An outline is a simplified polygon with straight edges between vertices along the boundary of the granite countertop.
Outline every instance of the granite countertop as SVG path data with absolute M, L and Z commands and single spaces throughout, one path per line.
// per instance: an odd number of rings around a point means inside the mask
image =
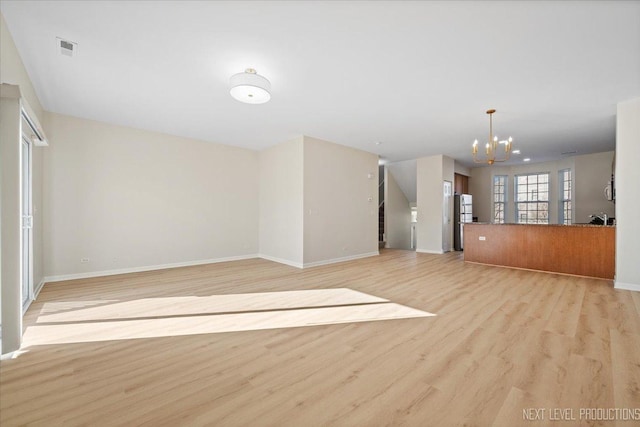
M 530 224 L 508 223 L 499 224 L 484 222 L 472 222 L 470 223 L 463 223 L 466 225 L 488 225 L 505 226 L 503 225 L 512 226 L 534 226 L 557 227 L 596 227 L 603 228 L 601 227 L 615 228 L 615 225 L 601 225 L 585 223 L 573 224 L 568 225 L 562 224 Z

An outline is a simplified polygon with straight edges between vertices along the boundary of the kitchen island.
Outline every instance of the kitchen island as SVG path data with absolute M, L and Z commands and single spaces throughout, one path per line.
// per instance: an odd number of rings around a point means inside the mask
M 586 224 L 576 225 L 512 224 L 466 223 L 464 227 L 464 261 L 469 262 L 542 271 L 600 278 L 613 279 L 615 272 L 615 226 L 602 226 Z

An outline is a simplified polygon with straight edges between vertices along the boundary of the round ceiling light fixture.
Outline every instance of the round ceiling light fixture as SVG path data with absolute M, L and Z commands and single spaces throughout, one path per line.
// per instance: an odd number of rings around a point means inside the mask
M 244 72 L 233 75 L 230 79 L 230 93 L 232 97 L 241 102 L 251 104 L 260 104 L 268 102 L 271 97 L 270 93 L 271 85 L 269 81 L 264 77 L 258 74 L 255 69 L 249 68 Z

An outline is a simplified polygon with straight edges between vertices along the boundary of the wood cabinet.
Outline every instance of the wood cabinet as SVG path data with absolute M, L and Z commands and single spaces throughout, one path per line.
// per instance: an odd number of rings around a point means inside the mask
M 606 226 L 501 224 L 464 223 L 464 257 L 465 261 L 543 271 L 609 279 L 613 279 L 615 271 L 615 227 Z
M 468 185 L 469 177 L 467 177 L 467 176 L 455 173 L 454 176 L 454 190 L 455 194 L 469 194 L 469 183 Z

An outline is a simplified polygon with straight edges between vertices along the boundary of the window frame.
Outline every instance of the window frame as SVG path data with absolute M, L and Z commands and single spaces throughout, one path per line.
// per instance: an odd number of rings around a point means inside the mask
M 572 219 L 573 215 L 573 205 L 572 201 L 573 191 L 573 177 L 571 168 L 566 168 L 558 171 L 558 224 L 569 225 L 573 223 Z M 565 197 L 565 191 L 568 192 L 568 198 Z M 567 182 L 569 186 L 567 190 L 565 186 Z M 568 180 L 565 175 L 568 173 Z
M 550 203 L 549 196 L 551 192 L 550 186 L 551 182 L 551 176 L 550 172 L 531 172 L 529 173 L 518 174 L 514 176 L 514 215 L 515 223 L 520 224 L 549 224 L 549 211 Z M 518 199 L 519 188 L 522 184 L 518 184 L 519 178 L 527 177 L 527 181 L 534 176 L 536 176 L 536 183 L 531 185 L 527 182 L 527 191 L 519 193 L 522 194 L 527 194 L 527 200 L 522 201 Z M 520 214 L 522 210 L 518 208 L 520 204 L 526 204 L 528 208 L 535 204 L 535 210 L 531 209 L 527 209 L 527 221 L 520 221 Z M 545 192 L 540 190 L 539 186 L 544 183 L 537 182 L 541 176 L 546 176 L 546 201 L 539 196 Z M 530 212 L 536 212 L 536 219 L 533 221 L 528 218 Z M 546 218 L 541 219 L 539 212 L 546 212 Z M 535 190 L 533 190 L 529 191 L 529 187 L 535 186 Z M 540 209 L 540 205 L 544 205 L 547 209 Z M 528 200 L 530 192 L 532 195 L 532 200 Z M 534 196 L 534 191 L 535 191 L 535 199 Z
M 508 175 L 493 175 L 492 198 L 492 223 L 499 224 L 504 224 L 506 221 L 506 209 L 508 201 Z M 496 193 L 497 181 L 502 179 L 502 193 Z M 496 206 L 502 205 L 502 218 L 498 219 L 496 215 L 497 213 Z M 496 201 L 496 194 L 503 194 L 503 201 Z

